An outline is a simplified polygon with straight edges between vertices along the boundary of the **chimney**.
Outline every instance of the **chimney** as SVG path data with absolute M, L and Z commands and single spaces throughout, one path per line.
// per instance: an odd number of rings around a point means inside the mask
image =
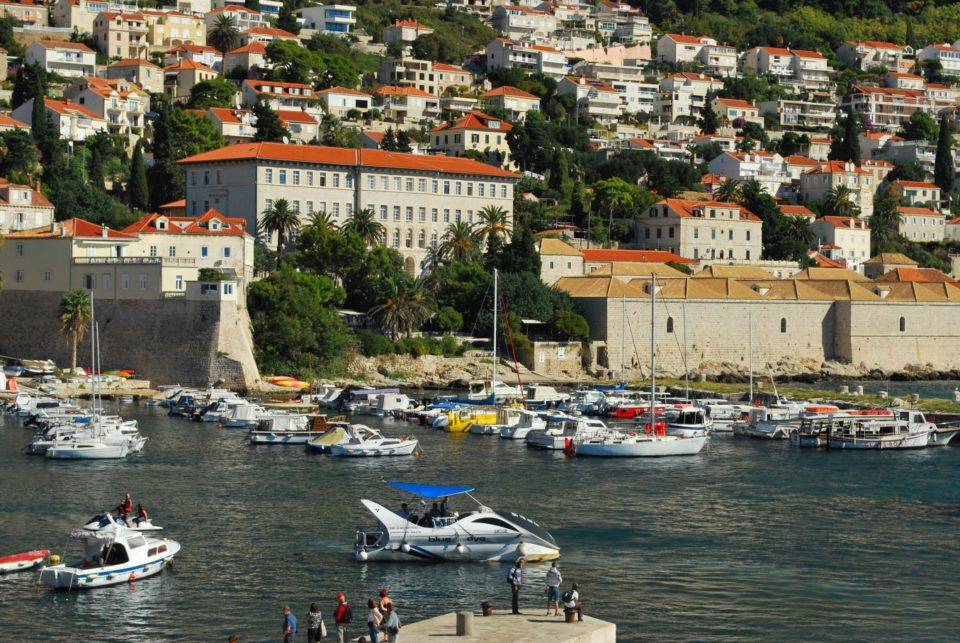
M 65 227 L 63 223 L 61 223 L 60 226 L 60 237 L 63 238 L 66 236 L 66 232 Z
M 855 228 L 854 227 L 854 220 L 852 217 L 848 219 L 848 227 L 851 229 Z
M 52 234 L 56 232 L 56 223 L 55 221 L 51 221 L 50 228 L 50 233 Z
M 107 238 L 108 236 L 108 229 L 106 225 L 102 223 L 101 233 L 101 237 L 103 238 Z
M 67 98 L 65 101 L 65 104 L 69 105 L 72 104 L 72 100 L 71 98 Z

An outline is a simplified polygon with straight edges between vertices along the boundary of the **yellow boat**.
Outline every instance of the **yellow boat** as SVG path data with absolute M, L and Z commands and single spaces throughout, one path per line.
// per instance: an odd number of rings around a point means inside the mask
M 446 431 L 453 433 L 460 433 L 467 432 L 472 424 L 489 425 L 497 424 L 498 418 L 498 414 L 497 409 L 481 408 L 467 410 L 464 409 L 448 412 L 449 421 L 447 425 L 442 428 Z

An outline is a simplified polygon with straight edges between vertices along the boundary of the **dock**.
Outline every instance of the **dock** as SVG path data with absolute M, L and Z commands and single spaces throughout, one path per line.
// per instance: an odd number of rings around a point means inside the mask
M 615 624 L 584 615 L 583 623 L 565 623 L 563 617 L 547 616 L 538 608 L 533 612 L 528 612 L 521 615 L 513 615 L 508 611 L 495 611 L 492 616 L 484 617 L 478 613 L 474 614 L 471 636 L 456 636 L 457 613 L 453 612 L 426 620 L 402 625 L 401 638 L 407 641 L 422 641 L 458 643 L 487 643 L 494 641 L 520 643 L 540 643 L 547 641 L 554 643 L 615 643 L 617 629 Z

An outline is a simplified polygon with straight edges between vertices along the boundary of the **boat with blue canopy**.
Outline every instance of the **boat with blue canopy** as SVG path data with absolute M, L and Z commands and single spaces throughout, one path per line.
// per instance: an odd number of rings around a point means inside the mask
M 413 510 L 392 510 L 377 502 L 367 499 L 360 500 L 377 520 L 377 527 L 357 530 L 354 546 L 354 556 L 358 561 L 376 560 L 407 561 L 419 560 L 486 561 L 512 562 L 521 557 L 533 562 L 559 558 L 559 547 L 552 535 L 535 521 L 517 513 L 494 510 L 482 504 L 471 495 L 475 487 L 401 482 L 386 482 L 392 487 L 416 496 L 416 500 L 409 503 Z M 459 511 L 450 509 L 449 498 L 463 495 L 477 504 L 473 510 Z M 433 501 L 431 509 L 426 501 L 442 500 L 443 504 Z

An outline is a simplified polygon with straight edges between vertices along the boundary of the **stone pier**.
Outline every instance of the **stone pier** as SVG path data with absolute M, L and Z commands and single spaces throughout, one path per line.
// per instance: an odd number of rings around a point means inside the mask
M 404 625 L 401 630 L 401 640 L 459 643 L 475 643 L 496 641 L 518 643 L 541 643 L 547 641 L 554 643 L 616 643 L 616 624 L 599 620 L 585 614 L 583 623 L 565 623 L 563 617 L 547 616 L 539 608 L 534 612 L 521 615 L 513 615 L 506 611 L 495 611 L 492 616 L 484 617 L 479 614 L 473 615 L 472 636 L 456 636 L 456 613 L 452 612 L 431 619 Z

